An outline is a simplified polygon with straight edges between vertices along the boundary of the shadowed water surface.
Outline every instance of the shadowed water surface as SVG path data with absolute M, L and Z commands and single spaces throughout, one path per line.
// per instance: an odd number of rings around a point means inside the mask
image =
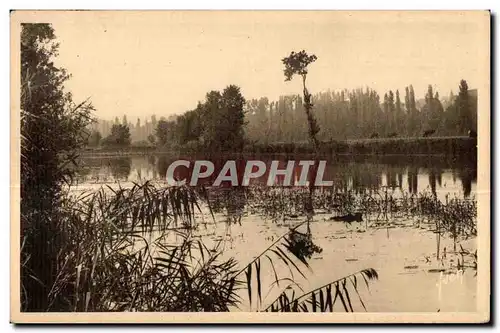
M 333 181 L 334 187 L 359 190 L 370 189 L 378 189 L 382 186 L 387 186 L 393 189 L 401 189 L 414 194 L 428 189 L 441 198 L 447 194 L 467 197 L 476 191 L 477 175 L 477 166 L 475 162 L 465 158 L 462 159 L 423 155 L 424 156 L 326 156 L 321 158 L 326 164 L 324 179 Z M 219 171 L 227 160 L 236 160 L 240 180 L 247 160 L 259 160 L 265 162 L 269 171 L 272 160 L 280 160 L 280 168 L 285 168 L 288 161 L 295 161 L 294 178 L 298 178 L 300 171 L 297 163 L 301 160 L 310 160 L 311 156 L 283 155 L 225 156 L 190 156 L 157 154 L 159 155 L 123 157 L 82 157 L 83 166 L 79 173 L 78 181 L 79 185 L 103 184 L 110 183 L 152 180 L 165 180 L 167 169 L 171 163 L 179 159 L 186 159 L 193 164 L 196 159 L 203 159 L 212 161 L 215 165 L 215 171 L 213 176 L 203 180 L 209 184 L 213 182 Z M 268 178 L 268 171 L 263 175 L 254 182 L 265 184 Z M 178 174 L 184 178 L 190 179 L 188 169 L 185 174 Z M 181 168 L 177 169 L 182 172 Z

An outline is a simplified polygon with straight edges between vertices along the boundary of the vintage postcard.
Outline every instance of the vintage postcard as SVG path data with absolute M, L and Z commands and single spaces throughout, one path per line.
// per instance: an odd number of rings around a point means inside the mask
M 15 323 L 418 323 L 426 322 L 483 323 L 490 321 L 490 11 L 11 11 L 11 29 L 11 321 Z

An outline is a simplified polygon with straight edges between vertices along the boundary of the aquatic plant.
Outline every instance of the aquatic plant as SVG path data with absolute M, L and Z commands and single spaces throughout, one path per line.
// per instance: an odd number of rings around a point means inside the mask
M 236 282 L 232 276 L 236 262 L 232 259 L 221 262 L 216 261 L 221 253 L 207 248 L 199 241 L 192 238 L 191 230 L 197 227 L 193 216 L 200 197 L 191 188 L 157 188 L 149 183 L 141 185 L 136 184 L 130 189 L 106 187 L 95 193 L 83 195 L 75 199 L 68 197 L 58 210 L 59 228 L 62 239 L 56 266 L 56 278 L 47 296 L 49 307 L 44 311 L 226 311 L 235 300 L 232 291 Z M 34 296 L 23 293 L 24 300 Z
M 451 236 L 456 244 L 459 240 L 474 237 L 477 233 L 477 204 L 474 197 L 463 198 L 457 197 L 451 199 L 447 197 L 445 202 L 441 201 L 431 192 L 426 190 L 419 193 L 414 193 L 388 187 L 381 187 L 377 189 L 353 189 L 342 187 L 338 188 L 316 188 L 313 194 L 314 209 L 324 214 L 333 214 L 333 216 L 362 213 L 366 229 L 371 225 L 383 225 L 387 227 L 397 224 L 417 223 L 420 227 L 433 228 L 436 233 L 437 242 L 440 243 L 440 238 L 445 234 Z M 256 186 L 248 189 L 247 197 L 247 205 L 253 212 L 258 211 L 273 221 L 283 223 L 284 221 L 307 216 L 307 211 L 304 204 L 309 194 L 304 188 L 282 187 L 269 188 Z M 440 249 L 440 244 L 436 246 Z
M 263 286 L 261 282 L 261 270 L 273 271 L 275 275 L 274 283 L 286 282 L 294 283 L 293 276 L 281 276 L 276 273 L 275 262 L 280 261 L 292 272 L 298 272 L 303 278 L 311 255 L 321 250 L 314 243 L 309 229 L 306 234 L 296 231 L 306 220 L 280 237 L 257 257 L 242 269 L 238 270 L 238 263 L 235 258 L 221 259 L 223 251 L 219 242 L 211 249 L 192 234 L 199 225 L 197 215 L 201 216 L 201 203 L 208 203 L 204 190 L 187 187 L 158 187 L 149 182 L 127 188 L 106 186 L 95 192 L 82 194 L 77 197 L 67 196 L 57 211 L 58 229 L 61 240 L 54 269 L 56 277 L 47 294 L 37 296 L 47 298 L 47 311 L 229 311 L 243 302 L 237 291 L 247 288 L 248 302 L 252 303 L 254 293 L 262 301 Z M 22 304 L 23 308 L 34 295 L 30 295 L 22 288 Z

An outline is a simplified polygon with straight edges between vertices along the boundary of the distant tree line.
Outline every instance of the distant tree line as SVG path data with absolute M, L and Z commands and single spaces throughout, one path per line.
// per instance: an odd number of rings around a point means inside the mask
M 446 136 L 466 136 L 470 130 L 477 131 L 477 90 L 469 90 L 466 80 L 461 80 L 459 87 L 459 95 L 454 95 L 451 91 L 448 98 L 441 99 L 430 84 L 423 100 L 416 100 L 414 90 L 411 85 L 405 88 L 403 97 L 399 91 L 385 93 L 382 101 L 376 91 L 369 89 L 357 89 L 352 91 L 324 92 L 312 96 L 313 113 L 321 129 L 317 134 L 318 140 L 325 141 L 336 139 L 358 139 L 374 137 L 420 137 L 425 135 Z M 217 92 L 208 92 L 205 103 L 199 103 L 196 108 L 181 115 L 174 120 L 159 120 L 156 132 L 158 146 L 185 146 L 194 148 L 202 144 L 204 148 L 219 149 L 234 147 L 246 143 L 256 142 L 265 144 L 279 142 L 308 142 L 309 132 L 307 115 L 304 111 L 304 103 L 302 95 L 281 96 L 278 101 L 271 101 L 267 98 L 253 99 L 241 104 L 244 99 L 236 86 L 230 86 L 221 94 Z M 228 101 L 237 100 L 234 107 L 229 107 Z M 231 94 L 238 97 L 228 98 Z
M 356 139 L 382 137 L 420 137 L 426 131 L 438 136 L 451 136 L 468 135 L 469 130 L 477 130 L 477 91 L 468 89 L 466 81 L 460 81 L 458 97 L 450 93 L 449 98 L 442 101 L 430 84 L 424 100 L 416 101 L 414 90 L 411 85 L 405 88 L 403 97 L 398 90 L 386 92 L 382 98 L 372 89 L 357 89 L 352 91 L 322 92 L 312 97 L 314 115 L 322 128 L 317 137 L 324 142 L 333 139 Z M 262 143 L 279 142 L 295 142 L 306 141 L 308 137 L 308 126 L 301 95 L 279 97 L 279 101 L 270 101 L 265 97 L 248 101 L 245 108 L 247 121 L 246 136 L 251 141 Z
M 214 150 L 234 149 L 248 143 L 304 142 L 308 140 L 308 122 L 302 95 L 292 95 L 282 96 L 276 101 L 271 101 L 266 97 L 246 101 L 237 86 L 230 85 L 223 92 L 213 91 L 207 93 L 205 101 L 199 102 L 196 108 L 178 116 L 162 117 L 158 122 L 155 115 L 143 122 L 138 118 L 135 125 L 128 121 L 124 114 L 121 123 L 117 116 L 114 121 L 99 120 L 92 125 L 92 132 L 88 142 L 88 146 L 119 146 L 138 145 L 174 148 L 181 147 L 202 148 Z M 321 129 L 317 134 L 317 138 L 322 141 L 352 139 L 395 137 L 450 136 L 463 136 L 477 130 L 477 90 L 469 90 L 467 82 L 463 79 L 460 83 L 458 96 L 451 92 L 447 98 L 440 98 L 439 94 L 429 84 L 425 98 L 416 100 L 413 85 L 407 86 L 401 94 L 399 90 L 386 92 L 382 98 L 373 88 L 322 92 L 312 96 L 312 112 Z
M 88 146 L 92 147 L 113 145 L 116 141 L 116 135 L 117 131 L 123 133 L 124 127 L 128 128 L 128 133 L 129 141 L 125 138 L 119 139 L 120 145 L 128 145 L 132 144 L 141 146 L 154 145 L 156 142 L 155 132 L 158 125 L 157 116 L 153 115 L 148 119 L 142 120 L 139 118 L 133 123 L 127 119 L 127 115 L 123 115 L 121 120 L 117 117 L 113 120 L 96 119 L 90 126 L 91 135 L 88 142 Z M 176 116 L 171 116 L 169 120 L 175 120 Z M 161 120 L 166 120 L 162 116 Z M 110 140 L 105 140 L 108 136 Z

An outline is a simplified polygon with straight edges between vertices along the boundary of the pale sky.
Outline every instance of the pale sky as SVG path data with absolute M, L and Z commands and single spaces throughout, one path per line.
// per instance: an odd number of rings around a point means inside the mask
M 484 61 L 485 41 L 484 16 L 480 13 L 425 13 L 399 14 L 395 12 L 378 13 L 318 12 L 60 12 L 43 21 L 53 24 L 60 47 L 60 55 L 57 61 L 73 75 L 67 86 L 77 101 L 90 97 L 98 117 L 108 119 L 126 114 L 129 120 L 152 115 L 165 116 L 182 113 L 194 108 L 209 90 L 221 90 L 229 84 L 239 85 L 246 99 L 268 96 L 271 100 L 283 94 L 301 93 L 300 79 L 284 82 L 281 59 L 292 51 L 304 50 L 317 55 L 318 60 L 309 67 L 308 84 L 311 93 L 347 88 L 368 87 L 375 89 L 382 96 L 386 91 L 399 89 L 403 100 L 405 86 L 413 84 L 417 98 L 423 97 L 429 83 L 443 96 L 448 96 L 451 89 L 456 93 L 460 79 L 466 79 L 471 89 L 481 85 L 480 63 Z

